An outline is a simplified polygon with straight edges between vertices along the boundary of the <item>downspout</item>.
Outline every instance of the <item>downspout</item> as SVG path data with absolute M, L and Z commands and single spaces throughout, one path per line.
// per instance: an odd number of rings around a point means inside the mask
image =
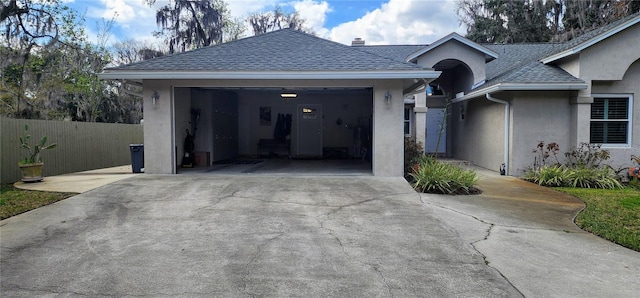
M 486 99 L 490 101 L 505 105 L 505 111 L 504 113 L 505 117 L 504 121 L 505 125 L 504 132 L 504 161 L 505 175 L 509 175 L 509 153 L 510 133 L 509 129 L 510 125 L 509 117 L 510 111 L 510 103 L 507 101 L 499 99 L 492 97 L 488 92 L 486 95 Z

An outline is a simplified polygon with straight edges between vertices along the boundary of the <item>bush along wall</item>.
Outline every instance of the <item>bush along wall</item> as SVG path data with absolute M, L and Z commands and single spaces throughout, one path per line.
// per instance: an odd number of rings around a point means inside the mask
M 539 142 L 536 148 L 532 151 L 534 155 L 534 162 L 525 172 L 521 178 L 528 181 L 544 186 L 557 187 L 595 188 L 608 189 L 622 188 L 620 174 L 621 170 L 614 169 L 609 165 L 604 162 L 610 158 L 609 150 L 601 149 L 601 145 L 595 144 L 581 143 L 579 147 L 572 149 L 564 154 L 565 163 L 560 163 L 559 159 L 560 153 L 560 146 L 556 143 L 549 143 Z

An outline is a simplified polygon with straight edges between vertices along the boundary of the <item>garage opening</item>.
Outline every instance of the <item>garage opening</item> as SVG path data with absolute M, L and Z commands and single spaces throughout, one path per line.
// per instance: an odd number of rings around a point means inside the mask
M 357 175 L 372 175 L 372 150 L 373 88 L 174 88 L 175 135 L 177 173 L 207 172 L 212 173 L 224 173 L 283 174 L 287 173 Z

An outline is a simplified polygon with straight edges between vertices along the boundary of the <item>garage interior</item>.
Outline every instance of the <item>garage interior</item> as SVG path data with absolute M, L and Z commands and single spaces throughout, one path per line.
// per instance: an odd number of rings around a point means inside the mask
M 279 174 L 294 173 L 315 174 L 372 175 L 371 155 L 373 110 L 373 88 L 228 88 L 182 87 L 174 89 L 174 104 L 176 165 L 177 173 L 225 173 Z

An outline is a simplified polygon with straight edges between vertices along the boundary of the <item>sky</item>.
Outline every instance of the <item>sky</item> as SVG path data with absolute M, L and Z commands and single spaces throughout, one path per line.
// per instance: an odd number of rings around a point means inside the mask
M 243 19 L 252 14 L 273 10 L 277 4 L 286 11 L 295 11 L 306 20 L 306 24 L 320 37 L 350 45 L 354 38 L 363 38 L 367 45 L 392 44 L 428 44 L 452 32 L 457 32 L 464 35 L 465 29 L 459 24 L 455 10 L 455 0 L 390 0 L 384 1 L 362 0 L 225 0 L 232 16 Z M 152 34 L 158 30 L 155 21 L 155 13 L 158 7 L 165 5 L 169 0 L 158 0 L 152 8 L 146 5 L 144 0 L 62 0 L 66 4 L 85 16 L 89 38 L 95 41 L 100 28 L 104 28 L 106 21 L 113 20 L 107 44 L 130 39 L 153 42 L 158 41 Z M 247 28 L 245 35 L 250 35 L 252 31 Z

